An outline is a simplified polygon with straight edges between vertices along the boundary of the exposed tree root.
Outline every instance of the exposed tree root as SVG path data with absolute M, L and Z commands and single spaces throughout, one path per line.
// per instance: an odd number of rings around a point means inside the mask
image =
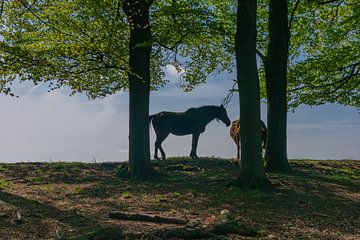
M 240 175 L 237 179 L 233 180 L 227 185 L 228 187 L 233 186 L 241 188 L 241 189 L 250 190 L 260 189 L 261 190 L 270 189 L 275 187 L 272 183 L 272 182 L 267 179 L 260 180 L 258 179 L 250 179 L 242 178 Z
M 173 218 L 163 217 L 156 215 L 155 216 L 140 214 L 132 214 L 120 212 L 110 212 L 108 216 L 112 219 L 124 220 L 131 221 L 150 222 L 160 223 L 175 224 L 187 224 L 187 221 L 182 219 L 177 218 Z

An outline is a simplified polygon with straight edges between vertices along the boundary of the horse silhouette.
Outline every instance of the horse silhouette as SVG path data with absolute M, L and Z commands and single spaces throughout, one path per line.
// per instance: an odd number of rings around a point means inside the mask
M 183 112 L 167 112 L 165 111 L 149 116 L 149 122 L 152 122 L 153 127 L 156 134 L 155 151 L 154 158 L 159 160 L 158 153 L 159 149 L 161 153 L 162 159 L 166 159 L 165 153 L 161 145 L 163 141 L 167 138 L 170 133 L 179 136 L 192 134 L 192 148 L 190 153 L 190 157 L 194 159 L 198 159 L 197 152 L 197 147 L 200 134 L 204 132 L 207 124 L 215 119 L 222 121 L 227 126 L 229 126 L 231 122 L 228 116 L 225 108 L 221 105 L 222 106 L 204 106 L 196 108 L 191 108 Z

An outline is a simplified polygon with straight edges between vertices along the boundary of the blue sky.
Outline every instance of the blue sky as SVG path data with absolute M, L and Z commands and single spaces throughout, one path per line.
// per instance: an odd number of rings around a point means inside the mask
M 72 97 L 68 97 L 68 90 L 64 89 L 49 94 L 45 86 L 33 86 L 30 82 L 16 86 L 16 92 L 20 97 L 15 99 L 0 94 L 0 113 L 1 117 L 0 128 L 0 162 L 39 161 L 91 161 L 94 157 L 99 161 L 120 161 L 127 160 L 128 137 L 128 93 L 121 93 L 99 100 L 88 100 L 86 96 L 79 94 Z M 289 158 L 337 159 L 360 159 L 360 116 L 358 111 L 354 108 L 331 104 L 318 107 L 301 106 L 293 113 L 288 113 L 288 152 Z M 208 83 L 198 86 L 194 91 L 187 93 L 182 92 L 177 86 L 178 77 L 176 71 L 169 65 L 166 71 L 170 82 L 166 87 L 151 94 L 150 112 L 154 113 L 165 110 L 170 111 L 183 111 L 191 107 L 205 105 L 218 105 L 227 92 L 231 88 L 234 75 L 224 74 L 209 77 Z M 198 151 L 198 156 L 216 156 L 225 158 L 234 157 L 236 153 L 235 145 L 229 135 L 229 129 L 223 123 L 214 121 L 208 125 L 205 133 L 200 136 Z M 186 156 L 190 153 L 191 136 L 170 136 L 163 142 L 163 147 L 168 156 Z M 228 113 L 231 120 L 238 118 L 238 98 L 235 94 L 228 108 Z M 153 152 L 154 131 L 150 129 L 151 151 Z M 262 119 L 266 121 L 266 106 L 262 104 Z

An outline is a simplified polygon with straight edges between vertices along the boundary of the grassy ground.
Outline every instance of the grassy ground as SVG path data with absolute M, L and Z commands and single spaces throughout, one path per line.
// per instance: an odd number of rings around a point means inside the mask
M 143 222 L 132 222 L 109 219 L 109 211 L 116 211 L 173 217 L 189 220 L 193 224 L 204 225 L 211 224 L 218 219 L 221 211 L 225 209 L 243 224 L 258 231 L 257 239 L 360 239 L 360 161 L 317 161 L 305 160 L 291 161 L 291 166 L 294 172 L 288 175 L 276 174 L 268 175 L 275 188 L 262 191 L 244 191 L 229 184 L 237 177 L 238 166 L 229 160 L 206 158 L 195 161 L 185 158 L 174 158 L 164 161 L 155 161 L 154 164 L 160 171 L 168 173 L 170 177 L 150 182 L 133 181 L 117 178 L 116 174 L 122 164 L 117 163 L 34 163 L 0 164 L 0 239 L 53 239 L 84 234 L 103 227 L 117 227 L 126 232 L 149 232 L 155 229 L 170 228 L 174 225 Z M 220 237 L 222 239 L 241 239 L 245 238 L 234 234 Z M 151 237 L 144 235 L 144 239 Z

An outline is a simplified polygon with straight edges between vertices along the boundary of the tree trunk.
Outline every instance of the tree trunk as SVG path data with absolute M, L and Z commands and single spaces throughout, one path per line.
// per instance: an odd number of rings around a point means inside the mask
M 265 158 L 266 164 L 265 169 L 269 172 L 285 172 L 290 170 L 287 155 L 287 89 L 286 91 L 287 83 L 287 64 L 289 48 L 289 38 L 290 36 L 288 26 L 288 9 L 287 0 L 270 0 L 269 5 L 269 40 L 268 49 L 265 66 L 266 82 L 268 106 L 267 120 L 268 124 L 268 138 L 266 148 L 266 154 Z
M 146 179 L 152 176 L 153 172 L 150 156 L 149 125 L 149 104 L 150 82 L 150 66 L 151 42 L 151 32 L 149 18 L 149 9 L 150 5 L 144 0 L 130 0 L 124 2 L 124 10 L 127 15 L 130 26 L 129 63 L 131 71 L 129 74 L 129 157 L 129 168 L 131 178 L 135 178 Z
M 237 81 L 239 89 L 241 132 L 240 130 L 241 152 L 240 175 L 239 177 L 240 185 L 245 188 L 259 188 L 268 183 L 264 170 L 262 159 L 260 123 L 260 94 L 256 60 L 256 10 L 257 4 L 256 0 L 238 0 L 236 37 L 235 42 L 237 74 Z

